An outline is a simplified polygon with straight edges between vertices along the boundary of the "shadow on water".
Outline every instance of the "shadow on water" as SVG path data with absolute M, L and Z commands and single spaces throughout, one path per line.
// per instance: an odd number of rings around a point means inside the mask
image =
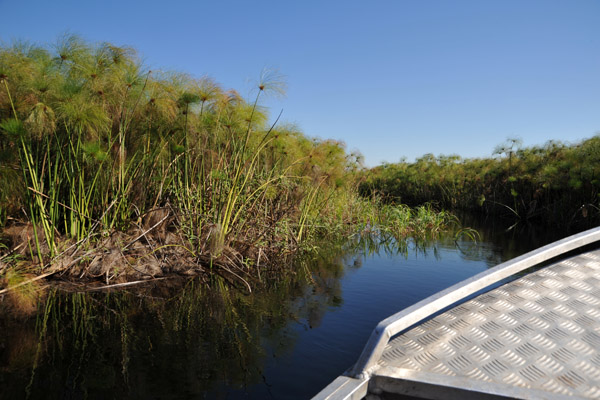
M 358 271 L 365 275 L 372 264 L 384 259 L 393 260 L 396 266 L 409 259 L 431 259 L 441 261 L 450 254 L 464 261 L 477 261 L 489 267 L 559 238 L 561 233 L 534 230 L 521 227 L 509 228 L 493 221 L 480 222 L 463 217 L 464 225 L 477 229 L 482 237 L 476 242 L 450 234 L 439 238 L 401 241 L 379 235 L 357 235 L 342 246 L 333 244 L 321 253 L 299 262 L 294 272 L 249 295 L 233 289 L 216 279 L 209 288 L 193 280 L 183 283 L 166 283 L 130 290 L 106 293 L 92 292 L 76 293 L 49 288 L 41 298 L 36 312 L 26 315 L 16 314 L 8 301 L 0 300 L 0 398 L 74 398 L 280 398 L 289 387 L 287 370 L 311 369 L 310 360 L 304 360 L 299 342 L 311 341 L 316 333 L 326 337 L 331 324 L 323 322 L 327 316 L 353 302 L 347 279 Z M 286 393 L 287 398 L 305 398 L 317 392 L 328 376 L 308 380 L 302 393 Z M 353 347 L 360 346 L 374 323 L 367 320 Z M 358 349 L 349 349 L 348 359 L 340 362 L 347 368 Z M 333 377 L 343 371 L 335 364 L 327 373 Z M 318 367 L 313 374 L 324 374 Z M 310 342 L 311 348 L 320 344 Z

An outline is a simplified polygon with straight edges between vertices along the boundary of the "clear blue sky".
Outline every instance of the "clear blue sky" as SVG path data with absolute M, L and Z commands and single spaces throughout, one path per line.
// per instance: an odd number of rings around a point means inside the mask
M 343 140 L 349 150 L 360 149 L 369 166 L 397 161 L 403 156 L 411 160 L 426 153 L 460 155 L 464 157 L 490 156 L 495 146 L 510 137 L 520 137 L 525 145 L 543 144 L 550 139 L 572 142 L 593 136 L 600 131 L 600 0 L 528 0 L 298 1 L 178 1 L 0 0 L 0 40 L 24 39 L 42 44 L 52 43 L 65 31 L 76 33 L 91 42 L 107 41 L 136 48 L 150 68 L 183 71 L 198 77 L 208 74 L 225 87 L 249 96 L 252 80 L 256 80 L 264 67 L 276 68 L 288 78 L 287 98 L 266 101 L 274 116 L 283 108 L 283 120 L 297 124 L 307 135 Z

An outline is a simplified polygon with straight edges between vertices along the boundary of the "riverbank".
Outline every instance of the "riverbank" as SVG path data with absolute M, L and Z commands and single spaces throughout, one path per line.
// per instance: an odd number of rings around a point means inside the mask
M 166 211 L 148 220 L 147 226 L 136 226 L 125 232 L 115 231 L 110 234 L 90 235 L 79 242 L 69 241 L 59 242 L 60 253 L 53 258 L 49 257 L 47 246 L 42 241 L 39 248 L 44 249 L 42 265 L 32 250 L 32 238 L 35 234 L 32 224 L 18 224 L 7 228 L 1 233 L 11 241 L 11 250 L 0 256 L 0 294 L 14 292 L 15 297 L 33 295 L 36 289 L 35 282 L 41 279 L 56 279 L 70 282 L 90 288 L 116 288 L 168 278 L 199 276 L 200 281 L 207 283 L 216 275 L 243 292 L 252 292 L 255 287 L 260 287 L 287 274 L 295 274 L 294 261 L 296 257 L 310 257 L 321 253 L 323 243 L 340 248 L 347 243 L 354 242 L 361 247 L 368 246 L 377 247 L 384 243 L 402 243 L 411 238 L 418 243 L 433 239 L 449 230 L 455 230 L 457 237 L 476 235 L 475 231 L 460 228 L 458 220 L 451 214 L 425 206 L 413 209 L 407 207 L 385 205 L 359 198 L 353 206 L 363 205 L 361 220 L 343 223 L 339 220 L 322 220 L 319 227 L 308 226 L 314 233 L 300 244 L 281 246 L 254 247 L 251 243 L 236 243 L 243 253 L 232 247 L 224 247 L 218 255 L 211 254 L 209 248 L 196 251 L 190 247 L 175 223 L 176 218 Z M 205 243 L 209 243 L 209 238 L 205 238 Z
M 295 127 L 270 118 L 260 102 L 267 96 L 284 94 L 285 83 L 275 71 L 264 71 L 254 88 L 253 98 L 247 101 L 234 90 L 226 90 L 209 78 L 195 78 L 179 72 L 151 71 L 145 67 L 133 49 L 105 43 L 90 44 L 73 35 L 67 35 L 48 47 L 18 43 L 0 48 L 0 269 L 2 290 L 36 279 L 51 278 L 99 282 L 109 285 L 160 278 L 171 275 L 218 275 L 247 291 L 271 273 L 276 274 L 289 268 L 289 257 L 314 250 L 321 240 L 339 241 L 360 231 L 387 232 L 396 237 L 434 235 L 456 219 L 427 205 L 413 210 L 403 206 L 384 206 L 377 197 L 362 198 L 357 191 L 359 173 L 363 168 L 360 154 L 346 152 L 343 142 L 308 137 Z

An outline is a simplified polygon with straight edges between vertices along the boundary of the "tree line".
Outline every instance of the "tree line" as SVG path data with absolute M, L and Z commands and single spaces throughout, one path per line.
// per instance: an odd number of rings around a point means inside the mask
M 390 202 L 401 202 L 412 206 L 432 202 L 449 209 L 477 212 L 548 225 L 564 227 L 577 226 L 591 226 L 599 222 L 600 164 L 600 136 L 595 136 L 575 144 L 567 144 L 552 140 L 542 146 L 522 147 L 518 139 L 510 139 L 496 148 L 492 157 L 464 159 L 456 155 L 436 157 L 429 153 L 413 162 L 402 162 L 383 165 L 372 169 L 365 174 L 359 190 L 364 195 L 381 194 Z

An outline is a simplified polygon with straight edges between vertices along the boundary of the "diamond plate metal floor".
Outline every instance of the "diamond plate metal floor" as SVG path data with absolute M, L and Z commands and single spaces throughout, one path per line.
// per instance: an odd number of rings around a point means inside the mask
M 514 397 L 536 398 L 548 394 L 550 398 L 568 396 L 600 399 L 600 250 L 594 250 L 550 265 L 463 303 L 393 338 L 388 344 L 381 358 L 375 375 L 417 381 L 423 376 L 430 383 L 471 389 L 487 385 L 502 393 L 521 393 Z

